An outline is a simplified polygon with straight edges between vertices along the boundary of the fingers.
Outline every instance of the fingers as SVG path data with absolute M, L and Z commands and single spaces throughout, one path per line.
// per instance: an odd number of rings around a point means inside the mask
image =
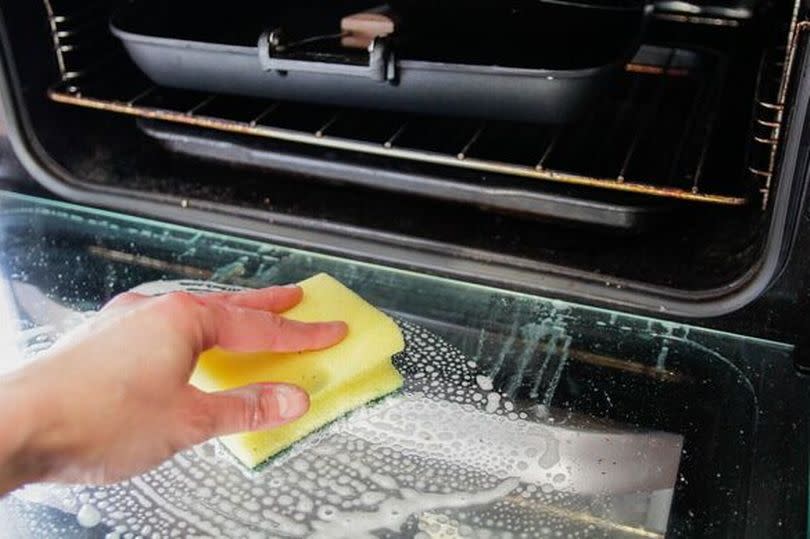
M 286 319 L 276 314 L 215 303 L 202 310 L 204 321 L 203 350 L 215 346 L 237 352 L 269 351 L 274 352 L 296 352 L 323 349 L 334 345 L 344 339 L 348 332 L 348 326 L 343 322 L 305 323 Z
M 245 308 L 268 311 L 278 313 L 286 311 L 298 304 L 303 297 L 303 290 L 295 285 L 279 286 L 233 293 L 215 293 L 202 296 L 205 302 L 214 301 Z
M 306 413 L 309 408 L 309 397 L 303 390 L 293 385 L 277 383 L 266 383 L 247 386 L 227 391 L 212 393 L 204 393 L 189 387 L 187 404 L 190 416 L 197 427 L 194 431 L 192 443 L 197 443 L 212 437 L 242 432 L 271 429 L 293 421 Z
M 286 311 L 298 304 L 303 297 L 303 291 L 299 286 L 293 285 L 278 286 L 232 293 L 215 293 L 197 296 L 204 302 L 217 302 L 252 309 L 263 310 L 278 313 Z M 126 306 L 130 306 L 150 297 L 136 292 L 126 292 L 116 296 L 101 309 L 106 310 Z
M 117 296 L 106 306 L 105 310 L 137 305 L 163 313 L 182 336 L 187 338 L 195 354 L 216 346 L 236 352 L 251 352 L 266 351 L 283 353 L 316 350 L 330 347 L 344 339 L 348 332 L 348 327 L 342 322 L 304 323 L 286 319 L 270 311 L 284 311 L 301 301 L 303 293 L 299 286 L 273 287 L 245 292 L 204 295 L 176 292 L 153 298 L 136 293 L 127 293 Z
M 348 334 L 348 328 L 344 322 L 305 323 L 289 320 L 270 312 L 240 307 L 221 301 L 206 301 L 205 297 L 182 292 L 176 292 L 151 300 L 154 307 L 191 346 L 194 358 L 201 352 L 216 346 L 236 352 L 296 352 L 323 349 L 338 343 Z

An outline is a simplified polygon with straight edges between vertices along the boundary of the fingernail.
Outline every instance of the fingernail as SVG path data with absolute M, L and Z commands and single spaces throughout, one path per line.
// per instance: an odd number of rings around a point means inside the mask
M 348 324 L 342 321 L 334 321 L 325 323 L 336 333 L 346 335 L 349 329 Z
M 321 330 L 322 345 L 328 346 L 332 346 L 339 343 L 345 339 L 349 331 L 348 325 L 344 322 L 340 321 L 336 321 L 332 322 L 320 322 Z
M 275 396 L 278 408 L 278 413 L 281 419 L 291 419 L 300 417 L 309 409 L 309 401 L 305 392 L 300 389 L 287 385 L 277 385 L 275 388 Z

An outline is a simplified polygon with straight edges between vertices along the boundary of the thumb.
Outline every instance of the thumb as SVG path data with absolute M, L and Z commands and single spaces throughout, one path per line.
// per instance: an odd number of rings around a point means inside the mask
M 260 383 L 215 393 L 205 393 L 192 388 L 191 416 L 197 418 L 202 428 L 197 434 L 195 443 L 203 441 L 208 438 L 243 432 L 271 429 L 293 421 L 306 413 L 309 408 L 309 397 L 304 390 L 294 385 L 279 383 Z

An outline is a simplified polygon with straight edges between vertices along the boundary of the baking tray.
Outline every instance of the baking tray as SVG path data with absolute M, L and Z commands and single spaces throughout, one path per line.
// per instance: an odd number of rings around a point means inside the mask
M 378 158 L 344 153 L 337 160 L 331 150 L 287 146 L 251 136 L 223 133 L 163 121 L 140 119 L 137 125 L 145 134 L 173 152 L 208 160 L 224 162 L 292 174 L 300 174 L 375 189 L 473 205 L 506 213 L 579 225 L 606 227 L 626 233 L 634 233 L 654 227 L 671 218 L 679 207 L 670 200 L 653 200 L 637 195 L 622 193 L 607 193 L 545 185 L 540 188 L 528 182 L 499 175 L 491 175 L 484 181 L 463 171 L 438 171 L 433 167 L 416 167 L 401 172 Z
M 586 103 L 620 73 L 623 64 L 637 50 L 648 9 L 640 4 L 635 9 L 540 3 L 525 11 L 506 10 L 484 15 L 438 12 L 428 23 L 416 18 L 392 36 L 375 40 L 374 50 L 345 50 L 335 32 L 343 15 L 375 6 L 369 3 L 261 2 L 243 0 L 230 3 L 227 10 L 184 0 L 169 2 L 138 0 L 125 4 L 112 18 L 111 27 L 137 65 L 158 85 L 193 90 L 356 107 L 558 124 L 575 118 Z M 277 43 L 285 35 L 283 51 Z

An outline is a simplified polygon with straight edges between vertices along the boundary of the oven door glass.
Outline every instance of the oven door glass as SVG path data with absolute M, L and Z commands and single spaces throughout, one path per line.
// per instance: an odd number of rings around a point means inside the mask
M 10 535 L 25 537 L 162 537 L 167 536 L 262 537 L 661 537 L 667 534 L 740 536 L 783 527 L 803 530 L 807 434 L 801 410 L 808 410 L 807 386 L 793 373 L 791 346 L 543 298 L 20 195 L 0 193 L 0 370 L 14 369 L 88 317 L 112 296 L 149 281 L 172 280 L 171 287 L 192 286 L 200 280 L 252 287 L 297 281 L 322 271 L 333 275 L 400 321 L 408 343 L 401 361 L 409 365 L 405 390 L 330 425 L 259 472 L 245 472 L 211 441 L 188 451 L 143 476 L 109 487 L 38 485 L 24 487 L 0 501 L 0 526 Z

